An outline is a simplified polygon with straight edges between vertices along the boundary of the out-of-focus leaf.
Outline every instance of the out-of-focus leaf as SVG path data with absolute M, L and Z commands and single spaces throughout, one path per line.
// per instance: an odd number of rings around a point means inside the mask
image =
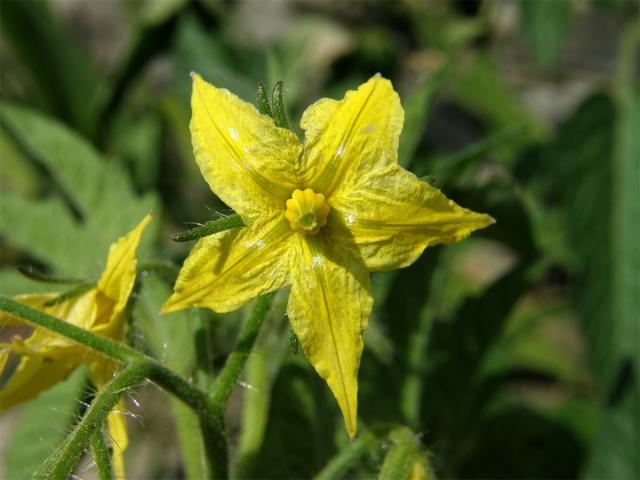
M 0 218 L 0 232 L 17 246 L 53 267 L 60 273 L 76 277 L 95 277 L 101 270 L 109 245 L 139 222 L 156 204 L 154 196 L 137 197 L 133 192 L 126 174 L 118 163 L 104 159 L 78 136 L 58 123 L 24 107 L 4 103 L 0 105 L 0 126 L 10 133 L 27 154 L 47 169 L 55 180 L 61 192 L 39 201 L 23 198 L 5 191 L 0 192 L 3 214 Z M 147 235 L 142 244 L 148 244 L 152 235 Z
M 156 186 L 159 167 L 159 156 L 162 143 L 160 122 L 157 116 L 149 115 L 126 117 L 120 116 L 114 125 L 110 144 L 113 150 L 114 155 L 126 161 L 130 166 L 136 186 L 143 191 Z
M 182 0 L 163 1 L 135 2 L 124 2 L 125 6 L 140 4 L 151 9 L 151 14 L 147 17 L 145 13 L 141 14 L 140 24 L 136 32 L 135 37 L 129 49 L 121 60 L 109 90 L 106 94 L 105 106 L 103 114 L 106 118 L 116 110 L 130 88 L 134 80 L 144 69 L 152 59 L 170 45 L 174 37 L 177 21 L 177 14 L 183 2 Z
M 640 298 L 640 251 L 638 247 L 640 236 L 640 203 L 637 198 L 640 187 L 640 95 L 635 71 L 637 54 L 640 44 L 637 27 L 634 23 L 624 32 L 621 50 L 618 79 L 615 132 L 604 130 L 615 138 L 610 165 L 599 166 L 598 170 L 609 167 L 610 173 L 601 178 L 600 193 L 609 197 L 606 204 L 585 213 L 601 215 L 611 219 L 605 226 L 610 230 L 607 241 L 581 247 L 583 254 L 604 257 L 609 263 L 597 262 L 605 268 L 599 271 L 601 277 L 586 275 L 585 296 L 605 289 L 607 311 L 597 311 L 601 316 L 592 318 L 591 328 L 596 367 L 600 367 L 600 361 L 607 361 L 604 367 L 596 369 L 609 402 L 598 437 L 592 447 L 591 455 L 584 474 L 586 478 L 610 478 L 631 479 L 640 477 L 640 360 L 638 353 Z M 592 225 L 580 224 L 589 236 L 595 229 Z M 605 338 L 600 343 L 596 336 Z M 609 381 L 610 377 L 615 379 L 613 385 Z
M 591 363 L 603 392 L 609 390 L 624 357 L 634 358 L 637 345 L 632 339 L 637 338 L 638 280 L 640 273 L 637 248 L 638 232 L 637 198 L 627 188 L 638 188 L 638 149 L 634 151 L 639 127 L 637 114 L 638 102 L 628 104 L 628 114 L 618 112 L 609 97 L 601 94 L 588 98 L 561 127 L 557 139 L 547 157 L 549 163 L 542 168 L 549 168 L 556 180 L 556 196 L 563 210 L 567 239 L 574 255 L 573 268 L 576 278 L 575 301 L 590 344 Z M 611 118 L 618 118 L 619 141 L 629 142 L 626 146 L 619 143 L 614 149 L 615 125 Z
M 508 375 L 510 370 L 526 371 L 538 375 L 545 375 L 557 381 L 561 381 L 574 385 L 585 384 L 588 380 L 588 371 L 583 363 L 579 346 L 581 338 L 567 304 L 557 298 L 539 297 L 524 298 L 516 307 L 507 325 L 503 338 L 490 351 L 482 367 L 482 376 Z
M 14 1 L 3 3 L 0 19 L 4 36 L 22 64 L 30 73 L 30 82 L 36 90 L 38 96 L 50 112 L 55 114 L 80 131 L 91 136 L 95 133 L 96 120 L 101 110 L 101 105 L 98 97 L 99 89 L 99 78 L 87 59 L 77 47 L 77 42 L 70 38 L 54 18 L 45 2 L 40 0 Z
M 264 446 L 256 462 L 260 467 L 260 476 L 267 478 L 310 478 L 321 469 L 335 453 L 335 434 L 342 435 L 346 442 L 346 436 L 339 416 L 339 412 L 320 379 L 304 359 L 299 356 L 285 363 L 278 375 L 274 385 Z
M 519 2 L 520 12 L 520 23 L 524 36 L 538 63 L 545 68 L 554 67 L 568 31 L 571 9 L 571 0 L 543 0 L 541 1 L 525 1 Z
M 176 64 L 177 83 L 187 99 L 191 89 L 191 80 L 188 74 L 192 71 L 196 71 L 209 82 L 217 86 L 226 88 L 247 101 L 251 101 L 255 95 L 255 80 L 251 80 L 241 73 L 239 67 L 242 63 L 242 59 L 228 51 L 227 47 L 215 31 L 208 33 L 199 23 L 195 16 L 188 14 L 181 17 L 177 28 L 175 46 L 173 51 Z
M 38 174 L 34 167 L 26 158 L 24 154 L 16 143 L 8 134 L 4 129 L 0 129 L 0 188 L 12 188 L 17 191 L 27 195 L 36 193 L 40 187 L 41 182 Z
M 586 479 L 610 479 L 631 480 L 640 478 L 640 436 L 638 435 L 640 420 L 639 406 L 640 402 L 638 383 L 634 384 L 629 390 L 620 403 L 608 411 L 601 426 L 598 436 L 593 444 L 590 457 L 582 476 Z
M 246 387 L 243 391 L 242 424 L 238 442 L 234 475 L 237 478 L 255 478 L 259 473 L 260 468 L 256 461 L 263 446 L 265 432 L 266 432 L 273 385 L 281 365 L 288 351 L 285 337 L 288 323 L 284 314 L 288 295 L 288 291 L 281 291 L 276 294 L 270 310 L 264 322 L 251 354 L 247 361 L 245 377 Z
M 515 98 L 490 59 L 486 56 L 479 54 L 464 60 L 456 70 L 453 81 L 453 95 L 458 102 L 485 122 L 490 129 L 503 130 L 518 125 L 526 126 L 534 138 L 541 138 L 545 133 L 544 129 L 540 122 L 524 109 Z
M 460 478 L 576 478 L 585 453 L 583 447 L 574 433 L 539 413 L 519 406 L 514 406 L 495 415 L 478 419 L 476 423 L 465 425 L 471 437 L 463 436 L 447 462 L 454 461 L 456 456 L 460 464 L 455 474 L 448 473 L 442 476 Z M 544 444 L 544 448 L 536 447 Z
M 424 133 L 430 112 L 439 89 L 451 66 L 451 59 L 443 60 L 438 68 L 429 74 L 413 93 L 403 102 L 405 113 L 405 120 L 399 146 L 398 159 L 400 165 L 407 168 L 412 160 L 413 156 Z
M 79 369 L 66 380 L 45 391 L 37 399 L 16 408 L 15 413 L 20 416 L 20 420 L 10 432 L 10 440 L 4 453 L 4 478 L 13 479 L 29 478 L 45 458 L 62 442 L 74 421 L 79 406 L 78 397 L 83 386 L 85 373 L 83 369 Z

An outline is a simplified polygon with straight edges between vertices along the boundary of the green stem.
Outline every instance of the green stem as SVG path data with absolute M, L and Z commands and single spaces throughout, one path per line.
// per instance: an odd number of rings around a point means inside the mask
M 231 394 L 244 367 L 264 319 L 270 308 L 273 298 L 273 294 L 268 294 L 258 298 L 252 313 L 249 319 L 243 327 L 237 340 L 233 351 L 229 356 L 212 389 L 211 396 L 213 403 L 224 410 L 229 397 Z
M 224 409 L 213 403 L 205 393 L 153 359 L 121 343 L 100 336 L 5 297 L 0 297 L 0 309 L 38 326 L 62 335 L 108 356 L 126 365 L 125 369 L 107 386 L 114 384 L 119 387 L 118 393 L 147 378 L 180 399 L 197 413 L 201 428 L 211 475 L 214 478 L 225 478 L 227 474 L 227 444 L 224 423 Z M 61 463 L 62 470 L 72 468 L 88 442 L 90 433 L 98 424 L 95 416 L 100 416 L 103 422 L 119 396 L 113 394 L 114 386 L 103 395 L 104 388 L 97 396 L 87 414 L 64 444 L 50 457 Z M 45 478 L 54 467 L 58 471 L 53 461 L 46 460 Z M 72 462 L 66 461 L 67 457 L 71 458 Z M 65 454 L 58 454 L 62 449 Z M 68 478 L 64 476 L 54 478 Z
M 113 480 L 113 475 L 111 461 L 111 454 L 106 445 L 101 429 L 97 429 L 90 438 L 90 442 L 92 451 L 98 474 L 100 480 Z
M 343 478 L 345 473 L 359 461 L 375 444 L 377 440 L 375 436 L 368 432 L 362 434 L 348 446 L 337 454 L 318 474 L 314 480 L 329 480 Z
M 27 322 L 62 335 L 125 364 L 141 360 L 147 358 L 143 354 L 122 343 L 92 333 L 86 330 L 42 312 L 8 298 L 0 296 L 0 310 L 4 311 L 12 315 L 19 317 Z
M 116 376 L 102 389 L 98 392 L 93 402 L 82 420 L 65 440 L 62 445 L 47 458 L 38 470 L 34 473 L 33 478 L 38 479 L 64 479 L 70 477 L 80 457 L 83 453 L 92 436 L 99 432 L 107 416 L 116 403 L 123 392 L 144 380 L 146 371 L 146 362 L 138 362 L 128 366 Z
M 245 226 L 240 216 L 236 214 L 232 215 L 208 222 L 203 225 L 179 234 L 173 235 L 172 238 L 175 242 L 185 242 L 194 240 L 230 229 L 237 228 Z
M 389 434 L 389 438 L 393 444 L 385 458 L 379 476 L 379 480 L 400 480 L 409 478 L 416 461 L 420 461 L 422 453 L 419 443 L 412 431 L 405 427 L 398 427 Z

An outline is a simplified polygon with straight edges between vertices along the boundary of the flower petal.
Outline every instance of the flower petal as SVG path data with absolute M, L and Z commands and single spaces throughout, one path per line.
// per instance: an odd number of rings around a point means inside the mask
M 273 217 L 276 211 L 282 210 L 292 191 L 299 186 L 297 171 L 302 146 L 294 133 L 286 129 L 276 127 L 272 119 L 258 113 L 254 106 L 241 100 L 225 89 L 219 89 L 206 82 L 198 74 L 192 74 L 193 81 L 191 130 L 194 153 L 202 174 L 215 194 L 238 213 L 248 224 L 257 218 Z
M 328 198 L 339 184 L 348 185 L 375 162 L 379 166 L 392 167 L 397 164 L 397 148 L 404 117 L 399 97 L 393 89 L 390 81 L 377 74 L 355 91 L 349 91 L 341 101 L 323 99 L 313 104 L 304 113 L 300 125 L 305 131 L 305 149 L 304 166 L 306 173 L 305 184 L 317 192 L 322 193 Z
M 386 270 L 404 267 L 414 262 L 427 247 L 442 243 L 452 243 L 467 237 L 471 232 L 495 223 L 490 216 L 473 212 L 460 207 L 437 190 L 399 167 L 394 174 L 382 173 L 374 169 L 349 188 L 343 188 L 332 197 L 332 207 L 352 232 L 370 270 Z
M 163 306 L 162 312 L 167 313 L 194 306 L 208 308 L 221 313 L 237 309 L 255 297 L 281 288 L 287 282 L 289 263 L 289 240 L 293 233 L 282 213 L 279 218 L 263 224 L 257 223 L 251 226 L 224 232 L 200 239 L 190 254 L 181 270 L 175 286 L 175 292 Z
M 37 397 L 40 393 L 66 378 L 78 364 L 81 356 L 80 347 L 78 347 L 78 355 L 71 355 L 63 359 L 52 359 L 41 356 L 24 356 L 15 371 L 0 391 L 0 411 L 3 411 L 18 403 L 30 400 Z
M 296 258 L 291 267 L 291 279 L 292 285 L 288 306 L 288 314 L 291 324 L 299 339 L 306 356 L 321 377 L 327 382 L 341 409 L 347 432 L 351 438 L 355 437 L 357 420 L 357 377 L 363 345 L 362 333 L 366 328 L 372 305 L 368 272 L 359 255 L 357 247 L 345 232 L 340 232 L 328 225 L 318 236 L 298 236 Z
M 152 214 L 148 214 L 143 219 L 134 229 L 111 245 L 105 269 L 98 283 L 97 289 L 105 296 L 113 302 L 113 309 L 111 313 L 111 317 L 116 316 L 123 311 L 127 303 L 135 281 L 137 264 L 136 251 L 140 241 L 141 236 L 147 226 L 153 218 Z
M 23 303 L 57 318 L 64 320 L 81 328 L 88 329 L 95 323 L 98 313 L 95 301 L 97 290 L 93 289 L 85 293 L 49 307 L 43 305 L 59 294 L 44 294 L 20 295 L 13 297 L 16 301 Z M 50 359 L 57 359 L 66 355 L 71 351 L 83 348 L 77 342 L 52 332 L 44 328 L 36 327 L 30 336 L 24 342 L 24 348 L 35 355 L 45 355 Z M 5 325 L 5 316 L 0 314 L 0 324 Z
M 59 296 L 62 292 L 57 292 L 55 293 L 47 293 L 27 294 L 15 296 L 13 298 L 14 300 L 29 306 L 40 310 L 44 309 L 43 304 Z M 0 326 L 21 326 L 28 325 L 28 323 L 20 318 L 5 311 L 0 311 Z

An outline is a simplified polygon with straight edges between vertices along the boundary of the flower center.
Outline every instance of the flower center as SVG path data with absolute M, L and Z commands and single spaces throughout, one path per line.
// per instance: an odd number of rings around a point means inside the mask
M 320 193 L 316 193 L 311 189 L 308 188 L 304 190 L 297 189 L 293 191 L 291 198 L 286 202 L 286 209 L 285 216 L 288 220 L 292 229 L 307 234 L 316 235 L 327 222 L 327 218 L 330 208 L 325 199 L 324 195 Z

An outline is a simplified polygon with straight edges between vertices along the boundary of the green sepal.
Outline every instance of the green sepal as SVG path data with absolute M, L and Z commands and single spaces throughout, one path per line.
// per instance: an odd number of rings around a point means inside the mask
M 286 115 L 283 94 L 283 81 L 277 81 L 273 89 L 271 106 L 273 114 L 274 121 L 277 127 L 289 129 L 289 123 Z
M 273 119 L 273 115 L 265 84 L 261 80 L 257 86 L 257 103 L 259 112 L 264 115 L 267 115 Z
M 236 214 L 232 215 L 208 222 L 203 225 L 176 235 L 172 235 L 172 240 L 176 242 L 184 242 L 194 240 L 226 230 L 245 226 L 245 225 L 240 216 Z

